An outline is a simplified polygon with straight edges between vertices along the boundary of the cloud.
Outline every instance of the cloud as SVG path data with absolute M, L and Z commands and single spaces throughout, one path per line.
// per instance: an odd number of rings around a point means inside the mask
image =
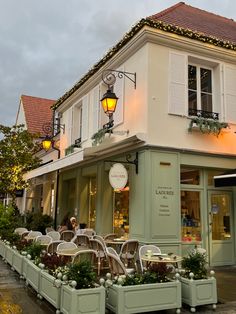
M 68 0 L 42 0 L 38 1 L 28 0 L 0 0 L 0 100 L 0 123 L 9 125 L 14 123 L 21 94 L 57 99 L 77 81 L 95 63 L 129 30 L 134 23 L 143 17 L 156 13 L 176 3 L 174 0 L 161 1 L 155 0 Z M 191 1 L 187 3 L 231 18 L 236 6 L 233 1 L 222 1 L 218 0 L 212 1 Z

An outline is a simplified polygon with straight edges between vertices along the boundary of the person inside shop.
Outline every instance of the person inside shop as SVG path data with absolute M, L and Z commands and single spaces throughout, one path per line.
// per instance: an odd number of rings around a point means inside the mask
M 71 217 L 70 220 L 72 227 L 74 231 L 78 231 L 77 230 L 79 227 L 79 223 L 78 225 L 77 221 L 75 217 Z
M 69 218 L 69 217 L 68 213 L 67 215 L 65 215 L 58 229 L 58 233 L 59 231 L 60 233 L 67 230 L 73 230 L 73 227 Z

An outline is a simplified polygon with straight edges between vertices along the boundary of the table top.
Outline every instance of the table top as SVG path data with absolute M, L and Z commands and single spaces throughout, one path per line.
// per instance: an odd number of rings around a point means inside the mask
M 81 252 L 81 249 L 77 248 L 72 249 L 64 250 L 60 251 L 56 251 L 57 256 L 58 255 L 65 256 L 72 256 L 72 257 L 76 255 L 80 250 Z
M 181 256 L 174 255 L 176 254 L 171 255 L 165 254 L 161 254 L 159 255 L 154 255 L 150 256 L 146 255 L 142 255 L 141 258 L 143 261 L 155 263 L 177 263 L 183 260 Z
M 109 240 L 109 239 L 104 241 L 108 244 L 113 244 L 114 245 L 115 244 L 120 245 L 127 241 L 129 239 L 123 238 L 116 238 L 113 240 Z

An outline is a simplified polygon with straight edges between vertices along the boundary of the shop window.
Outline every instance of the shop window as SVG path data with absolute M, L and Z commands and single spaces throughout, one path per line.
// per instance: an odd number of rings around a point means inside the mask
M 181 168 L 181 184 L 198 185 L 200 184 L 200 171 L 197 169 L 185 168 Z
M 182 241 L 185 242 L 197 242 L 201 241 L 201 229 L 200 206 L 200 192 L 196 191 L 186 191 L 182 190 L 181 193 L 181 215 L 182 237 Z
M 95 229 L 96 219 L 96 178 L 92 178 L 90 179 L 89 190 L 89 228 Z
M 221 175 L 223 171 L 219 171 L 213 170 L 212 171 L 208 171 L 208 186 L 214 186 L 214 176 Z
M 113 223 L 113 227 L 114 233 L 118 234 L 120 236 L 128 236 L 129 232 L 129 188 L 128 186 L 121 190 L 115 190 L 114 193 L 114 208 Z

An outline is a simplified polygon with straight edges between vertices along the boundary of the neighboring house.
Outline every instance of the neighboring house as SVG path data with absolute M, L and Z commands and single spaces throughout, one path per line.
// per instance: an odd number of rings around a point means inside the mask
M 44 126 L 48 125 L 52 126 L 53 120 L 53 111 L 51 107 L 55 104 L 55 100 L 31 96 L 25 95 L 21 95 L 17 114 L 16 119 L 16 125 L 24 124 L 26 129 L 32 134 L 39 134 L 43 138 L 48 134 L 44 130 Z M 46 188 L 49 179 L 50 179 L 50 185 L 48 188 L 51 194 L 52 177 L 55 182 L 55 175 L 50 174 L 45 176 L 43 181 L 39 178 L 35 178 L 34 183 L 34 190 L 29 189 L 27 192 L 27 198 L 25 191 L 21 196 L 17 198 L 17 204 L 20 210 L 28 211 L 36 209 L 41 210 L 43 206 L 42 205 L 43 193 L 46 193 L 46 189 L 43 189 L 43 183 Z M 53 152 L 47 154 L 42 150 L 39 154 L 39 158 L 41 158 L 43 163 L 47 163 L 56 159 L 57 159 L 57 153 Z M 51 203 L 48 199 L 46 203 L 44 200 L 44 209 L 43 209 L 45 213 L 51 213 Z
M 236 75 L 236 23 L 232 20 L 192 7 L 181 2 L 157 14 L 141 20 L 77 83 L 54 104 L 55 111 L 61 118 L 60 124 L 65 125 L 65 132 L 60 132 L 60 145 L 61 159 L 32 171 L 26 175 L 33 183 L 35 179 L 44 181 L 44 176 L 57 171 L 60 177 L 55 217 L 58 224 L 66 212 L 78 217 L 78 221 L 96 229 L 97 233 L 102 234 L 114 231 L 119 232 L 122 226 L 129 236 L 145 243 L 157 243 L 163 252 L 171 252 L 182 254 L 199 244 L 206 248 L 210 265 L 232 265 L 236 262 L 235 208 L 234 204 L 235 192 L 234 188 L 215 188 L 213 177 L 227 169 L 236 168 Z M 107 133 L 101 143 L 93 146 L 91 136 L 102 134 L 101 129 L 108 119 L 101 109 L 100 100 L 108 88 L 102 80 L 102 75 L 106 69 L 136 73 L 136 87 L 133 81 L 126 77 L 117 77 L 113 90 L 119 98 L 114 118 L 113 133 Z M 116 190 L 112 188 L 109 179 L 109 172 L 113 164 L 118 162 L 123 163 L 128 172 L 128 184 L 122 189 Z M 202 131 L 204 123 L 210 125 L 211 131 L 224 126 L 219 135 L 205 134 L 199 131 L 198 122 Z M 138 166 L 126 162 L 138 160 Z M 192 132 L 188 131 L 191 120 L 193 128 Z M 231 128 L 225 128 L 227 122 Z

